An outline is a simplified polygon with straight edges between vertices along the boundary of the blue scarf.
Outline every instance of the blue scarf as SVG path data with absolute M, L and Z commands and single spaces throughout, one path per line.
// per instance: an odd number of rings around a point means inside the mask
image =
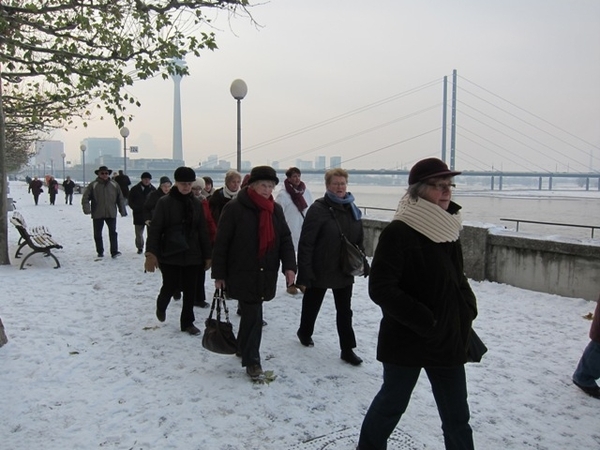
M 333 193 L 327 189 L 325 196 L 333 202 L 337 204 L 351 204 L 351 208 L 352 214 L 355 220 L 361 220 L 362 214 L 360 210 L 354 203 L 355 198 L 352 194 L 348 192 L 344 198 L 340 198 Z

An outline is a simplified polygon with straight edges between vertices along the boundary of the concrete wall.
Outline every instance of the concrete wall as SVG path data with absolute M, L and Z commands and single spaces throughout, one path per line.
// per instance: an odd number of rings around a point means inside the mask
M 567 241 L 548 240 L 505 230 L 498 227 L 465 225 L 461 233 L 461 239 L 464 255 L 465 271 L 468 277 L 478 281 L 485 280 L 503 283 L 530 290 L 596 301 L 600 292 L 600 240 L 591 241 L 587 244 Z M 381 232 L 388 222 L 379 220 L 363 218 L 365 237 L 365 247 L 367 255 L 372 256 Z

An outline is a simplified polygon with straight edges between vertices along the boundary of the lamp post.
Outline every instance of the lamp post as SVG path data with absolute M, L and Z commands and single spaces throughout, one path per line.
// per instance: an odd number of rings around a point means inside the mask
M 130 132 L 128 128 L 123 126 L 120 130 L 120 134 L 123 138 L 124 142 L 124 148 L 123 146 L 124 154 L 124 166 L 123 173 L 126 174 L 127 163 L 126 160 L 126 149 L 127 149 L 126 145 L 127 137 L 129 136 Z
M 85 187 L 85 173 L 86 169 L 85 158 L 86 146 L 85 144 L 81 144 L 80 147 L 80 149 L 82 153 L 82 164 L 83 168 L 82 175 L 83 183 L 83 187 Z
M 64 182 L 65 176 L 65 163 L 66 153 L 64 152 L 61 153 L 62 161 L 62 176 Z
M 241 79 L 235 79 L 230 86 L 230 90 L 231 94 L 237 102 L 237 171 L 241 173 L 241 100 L 246 96 L 248 89 L 246 83 Z

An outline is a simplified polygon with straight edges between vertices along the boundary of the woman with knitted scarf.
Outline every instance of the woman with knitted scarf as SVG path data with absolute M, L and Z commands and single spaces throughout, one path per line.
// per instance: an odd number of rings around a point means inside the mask
M 362 424 L 358 450 L 382 450 L 386 448 L 387 441 L 406 409 L 420 373 L 423 368 L 428 376 L 441 420 L 446 449 L 469 450 L 474 448 L 467 395 L 467 390 L 464 364 L 467 360 L 467 346 L 472 322 L 477 314 L 476 299 L 463 272 L 463 259 L 459 236 L 461 228 L 460 206 L 451 201 L 453 184 L 452 177 L 461 173 L 450 170 L 444 162 L 436 158 L 428 158 L 416 163 L 410 171 L 408 192 L 401 200 L 393 220 L 382 232 L 374 256 L 369 279 L 369 293 L 372 300 L 382 308 L 383 317 L 380 324 L 377 359 L 383 363 L 383 385 L 373 400 Z
M 229 297 L 238 300 L 241 311 L 241 316 L 238 334 L 238 352 L 247 373 L 251 378 L 256 379 L 263 375 L 260 354 L 260 345 L 262 337 L 263 302 L 275 298 L 278 273 L 281 265 L 288 285 L 293 283 L 296 270 L 296 260 L 290 232 L 280 205 L 274 202 L 272 192 L 278 181 L 275 170 L 268 166 L 257 166 L 251 170 L 248 186 L 241 189 L 237 196 L 224 206 L 218 226 L 213 253 L 212 275 L 217 289 L 226 289 Z
M 146 258 L 144 267 L 147 272 L 154 272 L 157 267 L 161 270 L 163 283 L 157 298 L 156 307 L 156 316 L 160 322 L 166 321 L 166 311 L 173 293 L 183 291 L 183 302 L 180 319 L 180 330 L 196 336 L 201 332 L 194 324 L 195 318 L 193 308 L 196 295 L 198 275 L 211 267 L 211 247 L 204 209 L 201 202 L 192 192 L 192 186 L 196 179 L 195 171 L 188 167 L 180 167 L 174 172 L 175 184 L 168 193 L 157 201 L 146 243 Z

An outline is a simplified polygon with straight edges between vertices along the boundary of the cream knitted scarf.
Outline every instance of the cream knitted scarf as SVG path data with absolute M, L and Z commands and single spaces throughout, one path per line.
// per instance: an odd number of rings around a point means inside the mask
M 405 195 L 400 201 L 396 212 L 392 220 L 401 220 L 420 233 L 424 235 L 436 243 L 449 242 L 453 242 L 459 239 L 459 233 L 462 228 L 462 219 L 460 213 L 451 214 L 439 207 L 439 206 L 421 198 L 414 200 Z

